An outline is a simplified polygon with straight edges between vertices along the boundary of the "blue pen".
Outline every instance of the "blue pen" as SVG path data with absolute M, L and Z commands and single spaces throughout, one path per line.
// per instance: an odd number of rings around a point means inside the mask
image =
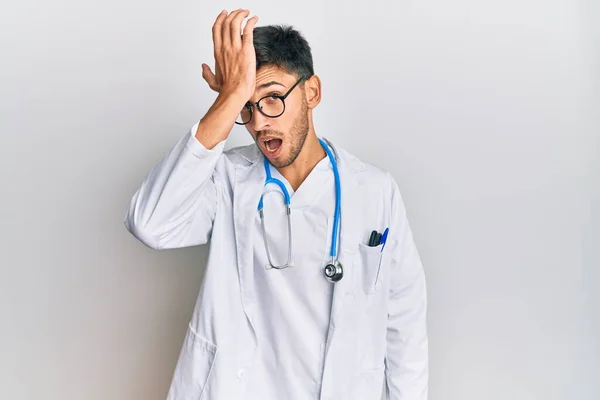
M 388 234 L 389 230 L 389 228 L 386 228 L 381 238 L 380 243 L 384 244 L 383 245 L 381 249 L 382 252 L 384 249 Z

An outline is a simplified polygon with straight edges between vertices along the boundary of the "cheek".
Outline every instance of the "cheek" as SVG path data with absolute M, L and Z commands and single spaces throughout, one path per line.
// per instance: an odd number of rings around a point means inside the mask
M 284 114 L 285 118 L 280 121 L 280 126 L 282 130 L 285 130 L 285 132 L 291 132 L 293 129 L 296 122 L 297 120 L 298 122 L 299 115 L 297 112 L 293 113 L 292 112 Z

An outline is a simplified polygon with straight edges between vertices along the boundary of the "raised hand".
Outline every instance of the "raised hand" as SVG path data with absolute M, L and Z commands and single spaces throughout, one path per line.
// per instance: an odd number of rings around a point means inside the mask
M 249 10 L 239 9 L 228 14 L 225 10 L 217 16 L 212 29 L 214 47 L 215 69 L 214 73 L 206 63 L 202 64 L 202 75 L 211 89 L 221 94 L 240 96 L 247 100 L 251 97 L 255 89 L 256 71 L 256 58 L 253 43 L 253 33 L 258 17 L 254 16 L 248 20 L 242 32 L 242 23 L 249 14 Z

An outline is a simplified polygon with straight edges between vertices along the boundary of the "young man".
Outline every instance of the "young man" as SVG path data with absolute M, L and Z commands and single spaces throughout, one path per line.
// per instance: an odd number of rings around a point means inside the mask
M 428 345 L 426 329 L 426 290 L 424 274 L 397 184 L 390 174 L 362 161 L 316 134 L 311 113 L 321 100 L 321 80 L 314 74 L 310 47 L 300 33 L 288 27 L 267 26 L 255 28 L 257 17 L 250 18 L 241 31 L 248 9 L 220 13 L 213 26 L 215 72 L 203 64 L 203 77 L 218 96 L 211 108 L 152 170 L 132 199 L 125 223 L 128 230 L 147 246 L 156 249 L 169 249 L 210 243 L 209 259 L 192 319 L 183 344 L 168 396 L 169 400 L 290 400 L 299 399 L 379 400 L 385 381 L 389 400 L 426 400 L 428 388 Z M 245 126 L 256 143 L 224 151 L 224 144 L 235 122 Z

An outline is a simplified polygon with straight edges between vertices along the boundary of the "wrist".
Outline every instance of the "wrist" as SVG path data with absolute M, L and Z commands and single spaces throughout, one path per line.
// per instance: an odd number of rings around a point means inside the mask
M 249 98 L 248 94 L 244 90 L 236 89 L 224 89 L 219 93 L 218 98 L 221 101 L 237 106 L 241 109 L 245 105 Z

